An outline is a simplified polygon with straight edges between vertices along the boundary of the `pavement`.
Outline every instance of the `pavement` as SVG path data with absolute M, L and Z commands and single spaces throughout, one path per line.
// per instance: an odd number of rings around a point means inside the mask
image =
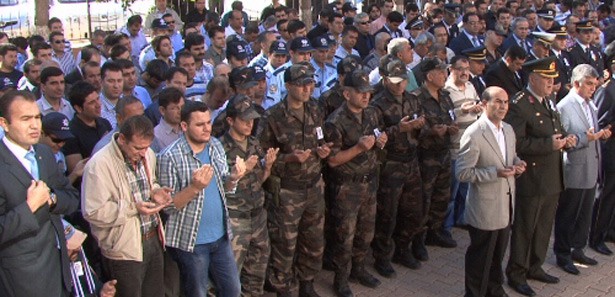
M 428 246 L 430 260 L 422 263 L 422 267 L 418 270 L 411 270 L 393 263 L 397 274 L 396 278 L 388 279 L 378 276 L 372 266 L 373 258 L 369 258 L 368 270 L 380 279 L 382 283 L 377 289 L 371 289 L 351 282 L 351 289 L 356 297 L 380 297 L 433 296 L 464 296 L 464 262 L 465 252 L 470 242 L 467 231 L 455 228 L 452 235 L 458 241 L 458 248 L 448 249 Z M 577 276 L 569 274 L 560 269 L 556 265 L 556 260 L 552 250 L 552 240 L 543 269 L 549 273 L 560 278 L 560 284 L 546 284 L 531 280 L 527 283 L 535 290 L 538 296 L 570 297 L 577 296 L 589 297 L 608 296 L 615 296 L 615 259 L 611 256 L 603 256 L 586 247 L 586 255 L 595 259 L 600 263 L 596 266 L 576 266 L 582 272 Z M 333 272 L 323 270 L 315 280 L 315 288 L 322 297 L 335 297 L 333 290 Z M 504 288 L 510 296 L 523 296 L 511 290 L 508 286 L 504 284 Z M 606 243 L 610 248 L 614 248 L 613 243 Z M 266 297 L 273 297 L 275 294 L 267 293 Z M 505 264 L 508 259 L 508 255 L 504 258 Z

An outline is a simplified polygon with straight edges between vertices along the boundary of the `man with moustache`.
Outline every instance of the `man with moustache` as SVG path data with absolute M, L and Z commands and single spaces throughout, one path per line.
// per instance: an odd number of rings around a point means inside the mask
M 465 256 L 465 296 L 507 296 L 503 288 L 504 277 L 502 269 L 502 261 L 508 245 L 510 226 L 513 222 L 513 211 L 515 188 L 515 177 L 525 171 L 526 163 L 517 156 L 515 147 L 516 143 L 515 135 L 512 127 L 503 121 L 508 109 L 508 95 L 501 87 L 489 87 L 484 92 L 481 104 L 484 110 L 483 115 L 466 129 L 461 139 L 461 145 L 455 169 L 456 175 L 460 182 L 470 183 L 465 212 L 471 242 Z
M 520 157 L 528 163 L 527 172 L 516 180 L 519 191 L 516 192 L 515 215 L 512 229 L 510 257 L 506 270 L 509 285 L 520 294 L 533 297 L 536 293 L 527 283 L 527 278 L 546 283 L 559 283 L 559 278 L 546 273 L 541 266 L 544 262 L 560 193 L 563 189 L 562 172 L 562 150 L 576 146 L 577 138 L 573 135 L 567 135 L 563 128 L 552 97 L 554 79 L 558 74 L 554 56 L 526 62 L 523 67 L 529 74 L 527 88 L 516 94 L 511 103 L 505 121 L 513 126 L 517 139 L 517 149 Z

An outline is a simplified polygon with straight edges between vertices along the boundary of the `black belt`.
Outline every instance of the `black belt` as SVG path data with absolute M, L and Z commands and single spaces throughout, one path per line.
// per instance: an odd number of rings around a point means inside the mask
M 339 173 L 334 174 L 334 178 L 335 182 L 339 184 L 348 183 L 367 183 L 371 181 L 375 178 L 376 178 L 376 174 L 377 173 L 373 172 L 371 173 L 360 175 L 355 175 L 337 174 Z
M 260 214 L 263 209 L 262 207 L 258 207 L 249 211 L 241 211 L 232 209 L 228 209 L 229 213 L 229 214 L 232 218 L 245 219 L 250 219 Z
M 311 180 L 307 180 L 301 181 L 285 179 L 286 178 L 281 177 L 280 187 L 286 189 L 297 190 L 311 188 L 321 179 L 321 175 L 319 173 L 316 177 Z
M 142 235 L 142 241 L 146 241 L 156 236 L 158 232 L 157 227 L 152 227 L 149 231 L 143 234 Z

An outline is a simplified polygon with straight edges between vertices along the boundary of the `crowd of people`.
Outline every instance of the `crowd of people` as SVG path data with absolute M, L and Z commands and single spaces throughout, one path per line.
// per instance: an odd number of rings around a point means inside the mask
M 452 227 L 467 229 L 471 242 L 465 255 L 465 296 L 507 296 L 503 282 L 522 295 L 536 295 L 527 279 L 553 284 L 560 280 L 542 269 L 553 229 L 557 266 L 569 274 L 581 274 L 575 264 L 597 265 L 584 251 L 587 245 L 600 254 L 613 255 L 606 242 L 615 242 L 615 142 L 611 136 L 615 110 L 615 17 L 611 16 L 611 3 L 592 0 L 541 0 L 409 1 L 397 10 L 392 0 L 364 6 L 362 13 L 350 2 L 333 1 L 318 12 L 318 23 L 309 29 L 296 11 L 275 1 L 264 9 L 258 22 L 250 21 L 239 0 L 223 15 L 207 10 L 205 0 L 195 0 L 194 7 L 183 19 L 163 0 L 156 0 L 154 10 L 145 18 L 135 14 L 116 32 L 94 31 L 90 44 L 77 50 L 65 36 L 61 19 L 48 20 L 49 36 L 12 37 L 0 32 L 0 168 L 4 174 L 0 181 L 0 296 L 43 296 L 262 296 L 266 290 L 281 296 L 315 297 L 314 280 L 322 268 L 335 272 L 332 287 L 337 297 L 353 297 L 349 281 L 374 289 L 401 269 L 419 269 L 429 258 L 428 246 L 456 248 Z M 510 255 L 504 268 L 506 250 Z

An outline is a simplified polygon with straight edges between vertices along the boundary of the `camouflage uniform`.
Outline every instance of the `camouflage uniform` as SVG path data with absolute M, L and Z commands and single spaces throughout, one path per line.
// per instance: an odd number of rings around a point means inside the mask
M 428 212 L 428 216 L 427 227 L 431 230 L 440 230 L 445 218 L 450 198 L 451 170 L 451 158 L 450 154 L 451 142 L 451 136 L 447 133 L 442 138 L 432 134 L 431 128 L 437 124 L 453 125 L 454 121 L 454 106 L 448 92 L 444 90 L 439 90 L 439 101 L 431 96 L 425 86 L 413 91 L 410 95 L 421 102 L 422 111 L 426 119 L 426 124 L 421 131 L 419 138 L 420 142 L 419 149 L 419 158 L 421 169 L 421 173 L 423 184 L 423 194 Z
M 297 116 L 288 105 L 287 98 L 266 111 L 259 124 L 258 135 L 263 149 L 280 148 L 278 157 L 272 168 L 272 179 L 280 179 L 279 194 L 273 192 L 272 201 L 267 201 L 269 216 L 269 229 L 271 244 L 270 264 L 267 278 L 271 285 L 280 293 L 289 292 L 295 277 L 302 282 L 311 282 L 321 268 L 324 245 L 323 229 L 324 225 L 324 183 L 321 177 L 321 161 L 315 150 L 319 145 L 316 131 L 325 123 L 322 111 L 314 100 L 304 103 L 302 116 Z M 312 155 L 303 163 L 284 163 L 285 157 L 297 149 L 305 150 L 312 149 Z
M 319 102 L 324 112 L 326 117 L 327 117 L 331 114 L 346 101 L 343 95 L 343 87 L 338 81 L 333 87 L 322 94 L 319 100 Z
M 380 174 L 380 183 L 377 195 L 377 209 L 375 237 L 372 243 L 373 253 L 376 260 L 390 262 L 395 248 L 397 253 L 406 253 L 412 237 L 423 230 L 424 219 L 423 200 L 421 190 L 421 177 L 419 169 L 417 153 L 417 132 L 400 132 L 399 122 L 406 116 L 420 115 L 421 110 L 419 101 L 405 92 L 401 99 L 398 99 L 386 89 L 379 93 L 375 95 L 370 104 L 378 116 L 380 129 L 387 133 L 388 139 L 385 149 L 386 156 L 384 159 Z
M 377 165 L 377 155 L 374 149 L 362 153 L 346 163 L 333 168 L 329 170 L 333 183 L 335 197 L 332 202 L 331 212 L 334 224 L 334 251 L 332 259 L 337 272 L 347 275 L 351 257 L 353 269 L 362 267 L 374 234 L 374 228 L 376 212 L 376 194 L 378 186 Z M 360 122 L 345 103 L 330 115 L 325 124 L 325 140 L 333 143 L 331 155 L 348 149 L 356 145 L 362 136 L 374 134 L 374 129 L 378 127 L 378 121 L 374 109 L 363 110 Z
M 227 203 L 230 221 L 234 236 L 231 242 L 240 274 L 242 289 L 242 296 L 263 296 L 263 288 L 270 250 L 267 223 L 267 214 L 264 208 L 265 195 L 262 186 L 263 180 L 264 164 L 259 161 L 252 170 L 248 172 L 238 182 L 235 193 L 227 195 Z M 260 161 L 266 156 L 255 137 L 248 137 L 246 149 L 236 142 L 228 132 L 219 139 L 225 150 L 229 167 L 233 167 L 237 156 L 246 159 L 253 155 L 258 156 Z

